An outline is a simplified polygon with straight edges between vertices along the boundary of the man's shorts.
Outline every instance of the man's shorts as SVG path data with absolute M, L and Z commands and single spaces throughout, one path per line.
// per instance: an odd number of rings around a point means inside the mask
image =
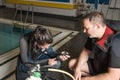
M 95 67 L 94 60 L 93 59 L 89 59 L 87 63 L 88 63 L 88 66 L 90 75 L 94 75 L 106 72 L 107 71 L 105 67 L 99 68 L 96 66 Z M 99 70 L 96 70 L 97 69 Z
M 96 72 L 95 67 L 93 63 L 93 60 L 91 59 L 89 59 L 87 63 L 88 63 L 88 66 L 90 75 L 96 75 Z

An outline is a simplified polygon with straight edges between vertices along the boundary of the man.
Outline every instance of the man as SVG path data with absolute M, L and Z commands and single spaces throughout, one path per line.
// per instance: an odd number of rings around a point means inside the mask
M 104 15 L 98 12 L 92 12 L 88 14 L 83 18 L 84 31 L 88 36 L 89 37 L 78 59 L 72 59 L 69 63 L 69 68 L 74 70 L 74 75 L 76 79 L 77 80 L 120 80 L 120 33 L 114 31 L 105 24 Z

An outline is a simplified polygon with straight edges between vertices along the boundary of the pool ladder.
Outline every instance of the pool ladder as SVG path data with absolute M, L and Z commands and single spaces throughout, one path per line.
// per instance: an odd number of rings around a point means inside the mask
M 34 14 L 33 9 L 33 5 L 28 5 L 27 12 L 25 17 L 25 21 L 23 21 L 23 12 L 22 5 L 20 6 L 19 4 L 19 7 L 16 3 L 15 5 L 15 9 L 16 9 L 14 17 L 14 19 L 15 21 L 18 14 L 18 11 L 20 11 L 20 22 L 23 23 L 27 23 L 28 17 L 31 10 L 31 14 L 32 18 L 31 24 L 33 24 L 34 20 Z

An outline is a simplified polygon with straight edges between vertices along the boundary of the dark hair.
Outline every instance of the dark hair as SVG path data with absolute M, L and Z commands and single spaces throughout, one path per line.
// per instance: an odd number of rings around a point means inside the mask
M 53 42 L 53 37 L 50 30 L 48 28 L 44 28 L 40 26 L 37 26 L 35 30 L 33 32 L 31 38 L 30 36 L 29 48 L 32 59 L 36 59 L 38 53 L 38 49 L 39 49 L 35 44 L 36 41 L 38 43 L 36 44 L 43 45 L 47 43 L 50 44 Z
M 88 20 L 94 24 L 97 23 L 100 23 L 103 27 L 105 25 L 105 21 L 104 16 L 102 13 L 94 11 L 94 12 L 89 13 L 84 16 L 83 19 L 90 19 Z
M 36 42 L 40 45 L 45 45 L 43 44 L 47 43 L 51 44 L 53 41 L 53 37 L 49 29 L 47 27 L 47 29 L 39 26 L 35 29 L 34 33 L 34 37 Z

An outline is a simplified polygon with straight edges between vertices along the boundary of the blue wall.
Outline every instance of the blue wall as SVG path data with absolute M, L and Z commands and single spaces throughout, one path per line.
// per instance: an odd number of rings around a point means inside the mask
M 99 0 L 99 4 L 103 4 L 101 3 L 105 4 L 109 4 L 109 0 Z M 86 3 L 94 3 L 98 0 L 86 0 Z
M 44 0 L 46 1 L 50 1 L 61 2 L 69 2 L 69 0 Z
M 108 5 L 109 4 L 109 0 L 86 0 L 86 3 L 93 3 L 95 8 L 96 9 L 97 9 L 99 4 L 104 4 Z

